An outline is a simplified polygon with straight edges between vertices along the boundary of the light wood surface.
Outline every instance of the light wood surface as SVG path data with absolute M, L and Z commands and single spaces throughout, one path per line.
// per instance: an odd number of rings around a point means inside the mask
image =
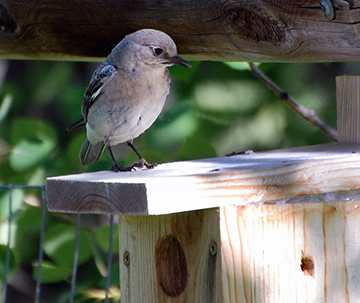
M 197 211 L 159 216 L 119 216 L 119 237 L 123 241 L 119 241 L 121 302 L 130 303 L 170 302 L 182 303 L 195 303 L 199 302 L 218 303 L 222 301 L 221 276 L 221 260 L 219 222 L 219 213 L 217 208 Z
M 220 208 L 220 216 L 222 255 L 222 267 L 223 303 L 286 303 L 290 302 L 307 303 L 330 303 L 334 302 L 351 303 L 359 302 L 360 292 L 360 264 L 359 260 L 360 250 L 359 238 L 360 234 L 360 219 L 359 200 L 330 203 L 314 203 L 273 205 L 229 206 Z M 314 268 L 310 270 L 303 270 L 307 259 Z
M 196 1 L 189 0 L 181 1 L 126 1 L 64 0 L 60 1 L 50 0 L 37 1 L 33 0 L 0 0 L 0 57 L 18 59 L 95 60 L 102 60 L 125 35 L 142 28 L 153 28 L 161 30 L 171 35 L 177 44 L 180 54 L 191 60 L 244 61 L 274 62 L 311 61 L 359 61 L 360 43 L 360 0 L 324 0 L 334 7 L 334 19 L 326 17 L 321 9 L 320 1 L 308 0 L 267 1 L 261 0 L 220 1 L 222 0 Z
M 360 252 L 359 238 L 360 220 L 359 200 L 348 201 L 267 205 L 228 206 L 212 209 L 157 216 L 119 216 L 120 254 L 120 277 L 122 300 L 127 303 L 155 302 L 264 303 L 286 303 L 291 302 L 306 303 L 357 302 L 360 294 L 360 263 L 358 259 Z
M 48 207 L 51 211 L 68 212 L 133 214 L 119 217 L 121 302 L 128 303 L 150 302 L 155 303 L 203 302 L 210 303 L 358 303 L 360 296 L 360 145 L 343 142 L 358 142 L 359 127 L 358 116 L 359 77 L 345 77 L 338 80 L 339 137 L 341 144 L 328 144 L 217 158 L 163 164 L 153 170 L 124 173 L 103 172 L 48 178 L 46 184 Z
M 243 205 L 281 199 L 292 199 L 306 195 L 314 195 L 360 189 L 360 146 L 335 144 L 330 144 L 264 152 L 245 155 L 169 163 L 161 165 L 152 170 L 122 173 L 115 173 L 106 171 L 48 178 L 46 182 L 46 190 L 49 210 L 61 212 L 136 214 L 142 215 L 151 214 L 164 214 L 229 205 Z

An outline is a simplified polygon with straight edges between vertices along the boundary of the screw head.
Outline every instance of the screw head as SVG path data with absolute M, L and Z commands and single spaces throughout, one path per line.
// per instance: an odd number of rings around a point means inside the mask
M 215 241 L 211 241 L 210 245 L 209 250 L 210 255 L 215 256 L 217 253 L 217 245 Z
M 130 253 L 127 251 L 125 251 L 123 255 L 123 261 L 126 266 L 129 266 L 130 264 Z

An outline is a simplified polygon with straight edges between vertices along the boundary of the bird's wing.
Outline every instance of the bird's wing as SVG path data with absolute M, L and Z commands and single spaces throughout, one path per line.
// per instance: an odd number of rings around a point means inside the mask
M 85 121 L 87 121 L 87 117 L 89 110 L 93 103 L 94 103 L 101 93 L 103 86 L 106 82 L 110 78 L 115 74 L 117 70 L 115 66 L 105 62 L 99 66 L 95 71 L 90 82 L 88 87 L 85 93 L 83 102 L 82 107 L 82 111 Z

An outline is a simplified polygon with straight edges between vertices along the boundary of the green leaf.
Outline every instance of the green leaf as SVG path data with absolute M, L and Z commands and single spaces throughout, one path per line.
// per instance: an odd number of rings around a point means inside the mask
M 41 228 L 41 209 L 39 208 L 27 206 L 22 208 L 25 210 L 20 213 L 17 223 L 16 236 L 16 250 L 17 256 L 22 264 L 31 264 L 32 258 L 37 258 L 39 249 L 40 236 Z
M 188 136 L 192 135 L 198 127 L 198 121 L 197 116 L 193 113 L 189 111 L 184 113 L 175 119 L 174 119 L 169 123 L 160 128 L 153 131 L 152 134 L 156 140 L 156 144 L 166 144 L 170 145 L 182 140 Z
M 44 250 L 49 257 L 57 264 L 72 265 L 75 247 L 76 227 L 68 224 L 58 223 L 51 226 L 45 235 L 45 241 Z M 82 264 L 91 258 L 92 254 L 91 240 L 88 232 L 84 230 L 80 229 L 79 247 L 79 251 L 78 264 Z
M 11 133 L 12 143 L 14 145 L 23 140 L 26 139 L 30 141 L 41 141 L 45 139 L 52 141 L 56 141 L 56 133 L 53 127 L 47 123 L 43 121 L 37 119 L 31 118 L 21 118 L 14 120 Z
M 111 285 L 118 286 L 119 286 L 120 282 L 119 279 L 120 275 L 119 270 L 119 262 L 115 262 L 112 266 L 110 272 L 110 277 Z M 99 282 L 98 285 L 101 289 L 105 289 L 106 285 L 106 281 L 107 277 L 103 277 Z
M 104 252 L 108 252 L 109 246 L 109 242 L 110 228 L 111 227 L 108 226 L 104 227 L 94 228 L 94 233 L 96 241 L 100 247 Z M 113 253 L 118 253 L 118 234 L 115 229 L 113 233 Z
M 196 71 L 199 61 L 191 61 L 190 63 L 192 64 L 192 68 L 189 69 L 176 65 L 173 66 L 169 69 L 171 74 L 172 79 L 188 82 L 190 81 L 191 77 Z
M 9 111 L 13 101 L 13 96 L 9 94 L 7 94 L 4 98 L 1 104 L 0 105 L 0 123 L 4 120 Z
M 34 83 L 33 82 L 34 88 L 33 97 L 36 102 L 40 102 L 45 103 L 52 99 L 57 99 L 59 94 L 61 94 L 64 87 L 67 87 L 67 83 L 71 77 L 73 73 L 74 65 L 69 62 L 49 62 L 48 66 L 42 66 L 44 69 L 41 74 L 41 71 L 39 77 L 33 77 Z
M 240 70 L 250 70 L 250 67 L 249 62 L 223 62 L 227 65 L 233 69 Z M 261 64 L 259 63 L 253 63 L 258 66 Z
M 35 169 L 34 169 L 29 176 L 28 183 L 30 185 L 40 185 L 44 184 L 47 176 L 45 169 L 43 167 L 39 167 Z
M 265 95 L 266 91 L 260 83 L 246 80 L 238 81 L 230 80 L 224 83 L 216 81 L 205 82 L 198 85 L 194 91 L 195 101 L 199 108 L 204 111 L 219 112 L 233 114 L 233 113 L 244 114 L 257 108 L 262 99 L 259 99 Z
M 216 157 L 216 152 L 214 148 L 209 142 L 208 140 L 196 136 L 196 137 L 187 138 L 182 146 L 181 146 L 178 158 L 182 160 L 196 159 L 207 158 Z
M 10 156 L 10 162 L 11 166 L 14 170 L 19 172 L 26 170 L 31 167 L 39 163 L 46 158 L 51 151 L 55 147 L 52 143 L 48 141 L 42 142 L 30 142 L 25 140 L 22 141 L 14 147 Z
M 0 244 L 0 275 L 3 279 L 4 276 L 5 270 L 5 264 L 6 256 L 7 246 L 3 244 Z M 10 254 L 8 272 L 8 279 L 11 278 L 11 277 L 15 271 L 16 267 L 16 261 L 14 252 L 11 248 L 10 250 Z
M 54 283 L 66 280 L 71 276 L 72 272 L 72 267 L 67 265 L 66 266 L 60 265 L 60 266 L 52 263 L 48 261 L 43 261 L 42 266 L 41 273 L 41 277 L 40 279 L 41 283 Z M 33 276 L 34 280 L 37 280 L 38 274 L 39 266 L 38 262 L 33 262 Z
M 33 119 L 16 119 L 12 131 L 12 139 L 14 146 L 10 155 L 10 166 L 17 172 L 26 170 L 32 167 L 46 159 L 55 147 L 57 142 L 55 130 L 48 124 L 42 121 Z
M 22 189 L 17 188 L 12 190 L 12 212 L 14 213 L 18 211 L 21 207 L 23 205 L 23 201 L 25 194 L 23 190 L 24 189 Z M 0 216 L 2 216 L 6 218 L 8 218 L 9 214 L 10 191 L 8 190 L 3 190 L 1 191 L 0 200 Z

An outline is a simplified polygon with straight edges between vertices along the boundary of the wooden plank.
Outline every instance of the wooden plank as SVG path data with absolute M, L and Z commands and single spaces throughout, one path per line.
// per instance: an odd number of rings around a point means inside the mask
M 29 0 L 0 0 L 0 57 L 15 59 L 98 60 L 102 60 L 125 35 L 142 28 L 153 28 L 161 30 L 172 36 L 178 46 L 180 54 L 191 60 L 246 61 L 278 62 L 305 61 L 359 61 L 360 43 L 360 8 L 359 1 L 330 0 L 324 1 L 334 8 L 334 18 L 325 16 L 321 9 L 320 1 L 306 0 L 269 1 L 263 0 L 254 0 L 226 1 L 220 0 L 198 1 L 162 1 L 150 0 L 146 1 L 76 0 L 45 0 L 41 1 Z
M 360 144 L 360 76 L 358 75 L 344 75 L 336 77 L 336 89 L 337 111 L 337 115 L 338 143 L 349 143 Z
M 226 157 L 179 162 L 163 164 L 150 171 L 142 171 L 123 173 L 115 173 L 106 171 L 48 178 L 46 182 L 46 191 L 49 210 L 59 212 L 138 214 L 162 214 L 231 205 L 243 205 L 280 199 L 297 201 L 296 197 L 306 198 L 306 195 L 315 195 L 324 194 L 323 199 L 331 199 L 336 196 L 328 193 L 343 191 L 360 190 L 360 145 L 325 144 L 321 145 Z
M 236 205 L 204 210 L 157 216 L 119 216 L 120 254 L 120 279 L 123 301 L 127 303 L 137 302 L 212 302 L 235 303 L 280 303 L 295 302 L 304 303 L 357 302 L 360 294 L 359 261 L 360 248 L 359 241 L 360 219 L 359 200 L 334 202 L 258 205 Z M 211 246 L 216 243 L 216 256 L 211 253 Z
M 119 216 L 119 240 L 121 301 L 127 303 L 156 302 L 169 303 L 174 302 L 178 303 L 182 302 L 191 303 L 199 302 L 214 303 L 221 302 L 221 274 L 219 216 L 217 209 L 205 210 L 160 216 Z
M 358 302 L 360 295 L 360 279 L 359 275 L 360 267 L 358 260 L 360 249 L 359 241 L 360 219 L 359 200 L 333 203 L 315 203 L 271 205 L 226 206 L 220 208 L 220 226 L 222 253 L 222 279 L 224 303 L 271 303 L 292 302 L 305 303 Z

